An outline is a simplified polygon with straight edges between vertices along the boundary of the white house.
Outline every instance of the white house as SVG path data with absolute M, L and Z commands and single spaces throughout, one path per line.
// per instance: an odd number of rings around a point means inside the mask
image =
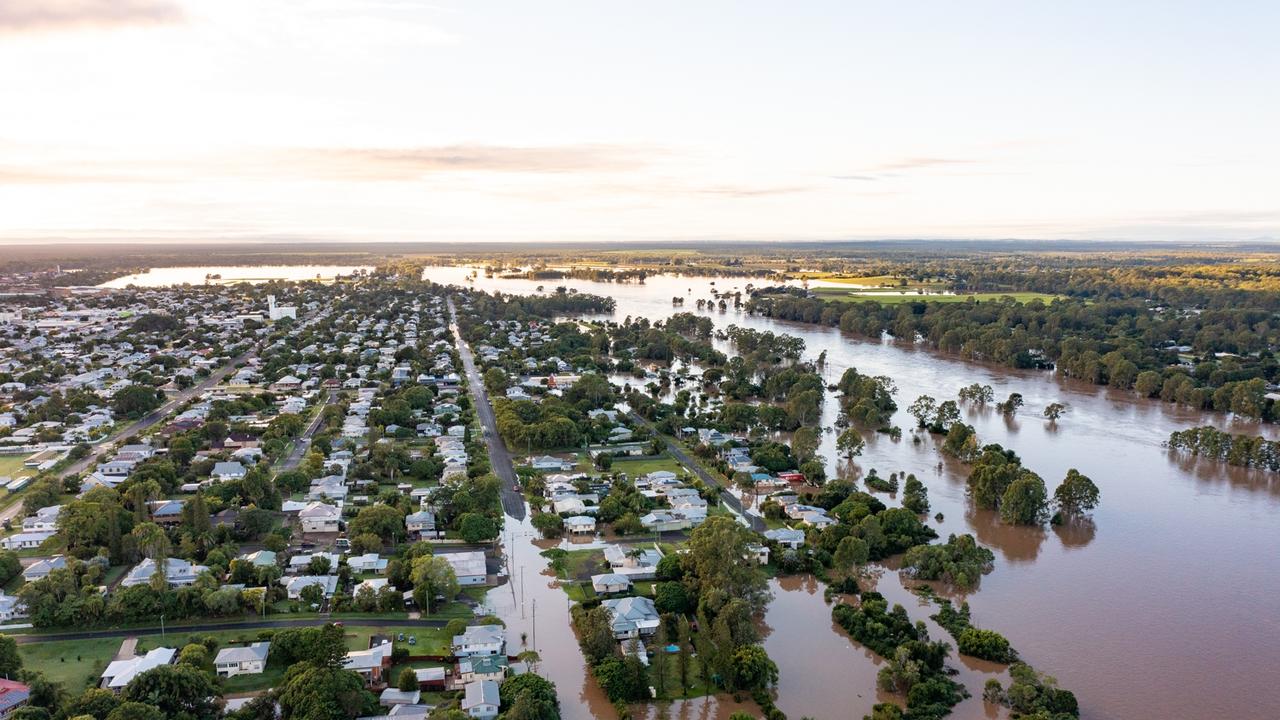
M 208 571 L 206 566 L 193 564 L 188 561 L 176 558 L 168 558 L 163 563 L 166 580 L 171 587 L 191 585 L 201 573 Z M 154 559 L 146 558 L 137 564 L 121 581 L 121 586 L 128 587 L 148 584 L 157 570 L 157 564 Z
M 628 576 L 617 573 L 605 573 L 603 574 L 595 575 L 591 578 L 594 591 L 598 594 L 611 594 L 630 591 L 632 587 L 632 581 Z
M 789 528 L 777 528 L 779 529 L 768 530 L 763 533 L 766 538 L 775 542 L 780 546 L 792 549 L 796 549 L 804 545 L 805 541 L 805 533 L 801 530 Z
M 248 646 L 236 647 L 228 647 L 219 651 L 214 662 L 217 674 L 222 677 L 230 677 L 242 674 L 260 674 L 264 671 L 269 652 L 270 642 L 257 642 Z
M 343 665 L 344 669 L 354 671 L 361 675 L 367 685 L 375 685 L 382 682 L 384 670 L 390 666 L 391 656 L 393 644 L 388 640 L 378 645 L 363 651 L 349 651 Z
M 23 570 L 23 577 L 26 582 L 34 582 L 48 576 L 53 570 L 62 569 L 67 566 L 66 558 L 62 555 L 55 555 L 47 559 L 39 560 Z
M 20 601 L 18 597 L 6 594 L 0 590 L 0 622 L 7 622 L 17 619 L 27 617 L 25 604 Z
M 602 601 L 602 606 L 610 611 L 612 628 L 616 639 L 627 639 L 654 634 L 660 623 L 660 617 L 652 600 L 642 597 L 627 597 Z
M 646 579 L 645 574 L 652 577 L 662 556 L 656 550 L 641 547 L 610 544 L 604 548 L 605 559 L 611 568 L 636 579 Z
M 330 598 L 336 590 L 338 579 L 336 575 L 315 576 L 311 575 L 303 575 L 288 578 L 282 581 L 286 589 L 288 598 L 292 600 L 300 599 L 302 591 L 307 587 L 315 585 L 321 588 L 325 598 Z
M 317 558 L 322 558 L 328 560 L 328 565 L 330 572 L 336 573 L 341 558 L 335 553 L 329 553 L 318 551 L 311 553 L 301 553 L 290 557 L 287 570 L 292 574 L 303 574 L 308 570 L 313 560 Z
M 502 654 L 505 647 L 505 629 L 499 625 L 473 625 L 467 627 L 463 634 L 452 637 L 452 649 L 454 654 L 459 657 L 485 656 Z
M 460 586 L 469 586 L 484 585 L 487 581 L 487 571 L 484 553 L 479 551 L 456 553 L 446 553 L 439 555 L 450 564 L 454 571 L 457 580 Z
M 421 690 L 404 691 L 391 687 L 387 687 L 379 696 L 379 704 L 384 707 L 407 706 L 417 706 L 421 699 Z M 388 717 L 395 717 L 394 714 Z
M 50 530 L 35 532 L 20 532 L 4 538 L 0 539 L 0 547 L 10 550 L 31 549 L 38 548 L 47 540 L 55 535 L 55 531 Z
M 769 561 L 770 551 L 768 547 L 762 544 L 752 543 L 747 546 L 747 551 L 743 559 L 753 562 L 759 565 L 766 565 Z
M 461 709 L 470 717 L 479 720 L 490 720 L 497 717 L 500 703 L 498 683 L 492 680 L 479 680 L 466 684 Z
M 681 513 L 658 510 L 651 512 L 640 518 L 641 523 L 646 529 L 656 532 L 663 532 L 683 530 L 692 527 L 693 522 Z
M 358 572 L 366 572 L 385 573 L 388 565 L 388 560 L 380 557 L 377 553 L 368 553 L 360 556 L 348 557 L 347 562 L 353 571 Z
M 434 513 L 428 510 L 421 510 L 406 516 L 405 520 L 407 532 L 412 536 L 435 535 L 436 531 L 436 518 Z
M 238 462 L 224 461 L 215 464 L 211 472 L 211 478 L 218 481 L 225 481 L 236 480 L 244 478 L 247 473 L 245 466 Z
M 590 534 L 595 532 L 596 528 L 596 522 L 595 518 L 585 515 L 576 515 L 564 518 L 564 528 L 571 534 Z
M 307 504 L 299 513 L 303 533 L 326 533 L 339 531 L 340 511 L 337 507 L 316 501 Z
M 33 515 L 23 519 L 22 526 L 24 532 L 56 531 L 58 518 L 62 509 L 62 505 L 53 505 L 38 509 Z
M 136 676 L 149 670 L 165 665 L 172 664 L 177 655 L 177 649 L 161 647 L 152 650 L 144 655 L 111 662 L 103 672 L 100 687 L 119 693 Z
M 528 466 L 536 470 L 546 470 L 567 471 L 573 469 L 574 463 L 552 456 L 538 456 L 529 458 Z

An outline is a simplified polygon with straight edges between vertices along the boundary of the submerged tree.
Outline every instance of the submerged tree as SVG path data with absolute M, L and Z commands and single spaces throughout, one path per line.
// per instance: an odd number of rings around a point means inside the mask
M 1098 505 L 1100 498 L 1100 490 L 1093 481 L 1073 468 L 1069 470 L 1066 477 L 1054 492 L 1054 501 L 1062 515 L 1069 517 L 1082 515 L 1093 509 Z

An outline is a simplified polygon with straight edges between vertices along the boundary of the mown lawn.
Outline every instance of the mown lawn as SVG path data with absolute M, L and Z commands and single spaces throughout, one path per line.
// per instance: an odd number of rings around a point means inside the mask
M 99 680 L 102 672 L 114 657 L 120 647 L 123 637 L 82 640 L 69 640 L 33 643 L 18 645 L 18 651 L 25 668 L 41 670 L 49 680 L 61 683 L 74 694 Z
M 581 581 L 579 582 L 565 582 L 561 584 L 561 588 L 565 591 L 571 601 L 578 603 L 583 603 L 595 598 L 596 596 L 590 581 Z
M 660 471 L 668 471 L 678 473 L 685 472 L 685 468 L 674 458 L 664 452 L 661 456 L 654 458 L 635 459 L 615 458 L 610 469 L 614 473 L 627 473 L 629 478 L 641 477 L 650 473 Z
M 20 455 L 6 455 L 0 456 L 0 476 L 10 477 L 11 479 L 34 474 L 31 470 L 25 468 L 24 463 L 29 454 L 22 454 Z
M 56 640 L 18 645 L 18 650 L 25 668 L 40 669 L 51 680 L 61 683 L 74 694 L 99 680 L 102 672 L 120 649 L 124 636 L 83 640 Z M 442 628 L 415 627 L 411 628 L 382 626 L 372 623 L 365 625 L 353 625 L 351 620 L 344 620 L 344 631 L 347 647 L 353 650 L 367 649 L 371 635 L 380 634 L 392 637 L 395 647 L 404 647 L 414 654 L 447 654 L 451 639 Z M 260 633 L 269 632 L 258 629 L 230 629 L 195 633 L 176 628 L 162 635 L 139 636 L 136 652 L 141 654 L 158 647 L 171 647 L 179 649 L 191 642 L 199 642 L 210 636 L 218 641 L 219 649 L 258 641 Z M 259 675 L 237 676 L 226 681 L 227 692 L 247 692 L 269 688 L 278 683 L 288 667 L 269 661 L 266 671 Z M 412 646 L 408 641 L 410 635 L 416 639 Z M 406 639 L 398 640 L 402 632 Z

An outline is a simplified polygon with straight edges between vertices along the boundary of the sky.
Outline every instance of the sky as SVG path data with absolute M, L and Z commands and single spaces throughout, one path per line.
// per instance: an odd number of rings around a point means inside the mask
M 845 1 L 588 0 L 0 0 L 0 242 L 147 240 L 563 241 L 944 239 L 1251 240 L 1280 238 L 1280 3 L 1236 1 Z

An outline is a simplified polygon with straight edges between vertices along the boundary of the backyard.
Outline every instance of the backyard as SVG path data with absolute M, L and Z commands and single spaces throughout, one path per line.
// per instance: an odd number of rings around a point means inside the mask
M 51 680 L 62 683 L 69 691 L 76 693 L 91 684 L 96 684 L 107 664 L 113 660 L 120 647 L 124 636 L 83 640 L 56 640 L 18 645 L 24 667 L 39 669 Z M 376 624 L 354 625 L 349 620 L 345 622 L 344 632 L 347 647 L 352 650 L 368 649 L 371 635 L 380 634 L 392 638 L 395 648 L 403 648 L 415 655 L 443 655 L 449 653 L 450 639 L 443 628 L 381 626 Z M 235 629 L 191 633 L 176 629 L 163 635 L 140 636 L 135 653 L 141 654 L 158 647 L 177 648 L 212 637 L 218 642 L 219 648 L 256 642 L 271 630 Z M 225 680 L 226 691 L 230 693 L 250 692 L 271 687 L 284 675 L 287 665 L 270 660 L 263 674 L 238 676 Z M 440 663 L 418 662 L 412 666 L 423 667 Z

